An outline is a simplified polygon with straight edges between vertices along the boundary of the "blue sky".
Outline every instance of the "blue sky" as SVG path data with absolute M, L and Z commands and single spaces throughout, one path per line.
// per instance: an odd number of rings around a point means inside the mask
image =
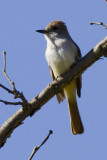
M 79 46 L 83 56 L 105 37 L 107 32 L 103 26 L 92 26 L 88 23 L 92 22 L 99 22 L 101 21 L 107 24 L 107 3 L 103 0 L 92 0 L 88 1 L 84 0 L 79 1 L 67 0 L 52 1 L 48 0 L 43 1 L 41 0 L 17 0 L 19 1 L 11 0 L 1 0 L 0 3 L 0 82 L 11 89 L 10 85 L 2 73 L 3 65 L 3 59 L 2 52 L 4 49 L 7 53 L 7 71 L 12 80 L 16 83 L 16 88 L 24 93 L 25 97 L 29 100 L 35 96 L 47 86 L 47 84 L 51 82 L 51 78 L 47 63 L 44 56 L 46 47 L 46 41 L 43 35 L 36 33 L 35 30 L 44 28 L 49 23 L 54 20 L 63 20 L 67 26 L 70 34 L 73 39 Z M 34 146 L 39 145 L 51 129 L 53 130 L 53 134 L 47 142 L 37 153 L 34 158 L 39 160 L 43 159 L 52 160 L 56 159 L 66 160 L 64 159 L 71 160 L 71 159 L 78 160 L 78 159 L 85 160 L 99 160 L 107 158 L 107 142 L 106 138 L 107 134 L 107 100 L 106 102 L 107 94 L 107 84 L 106 86 L 107 78 L 107 59 L 105 58 L 97 62 L 83 74 L 82 97 L 78 100 L 78 104 L 85 130 L 84 134 L 74 136 L 71 132 L 70 125 L 70 121 L 67 104 L 66 100 L 59 105 L 55 97 L 45 104 L 42 109 L 31 118 L 29 117 L 25 120 L 23 125 L 17 128 L 0 151 L 0 159 L 5 160 L 9 159 L 14 160 L 27 160 L 31 153 Z M 21 107 L 19 106 L 6 106 L 0 102 L 0 126 Z M 13 97 L 0 88 L 0 99 L 11 101 L 13 101 Z

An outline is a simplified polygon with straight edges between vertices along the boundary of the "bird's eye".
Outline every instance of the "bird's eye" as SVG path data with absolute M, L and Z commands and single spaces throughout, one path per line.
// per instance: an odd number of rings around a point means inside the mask
M 55 26 L 51 28 L 54 30 L 56 30 L 59 29 Z

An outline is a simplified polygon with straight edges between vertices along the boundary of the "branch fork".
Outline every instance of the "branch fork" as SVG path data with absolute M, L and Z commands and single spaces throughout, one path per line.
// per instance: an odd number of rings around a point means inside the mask
M 0 83 L 0 87 L 7 91 L 9 93 L 13 94 L 14 95 L 14 99 L 20 98 L 22 101 L 23 102 L 10 102 L 2 100 L 0 100 L 0 102 L 1 102 L 7 105 L 7 104 L 10 105 L 22 105 L 24 110 L 25 109 L 27 108 L 25 107 L 29 105 L 27 105 L 28 103 L 28 102 L 24 96 L 23 93 L 18 91 L 15 86 L 15 83 L 11 81 L 11 80 L 7 74 L 6 71 L 6 53 L 7 52 L 3 51 L 4 62 L 4 66 L 3 73 L 11 85 L 13 89 L 14 90 L 11 90 L 1 84 Z

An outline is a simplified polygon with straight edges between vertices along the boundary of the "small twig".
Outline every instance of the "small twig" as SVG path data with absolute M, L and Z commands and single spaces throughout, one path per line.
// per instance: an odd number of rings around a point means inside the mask
M 22 102 L 10 102 L 2 100 L 0 100 L 0 102 L 1 102 L 7 105 L 22 105 L 24 103 Z
M 35 147 L 33 150 L 33 151 L 29 159 L 29 160 L 33 160 L 32 159 L 35 154 L 40 148 L 49 138 L 49 137 L 53 132 L 54 131 L 50 130 L 48 135 L 40 145 Z
M 7 52 L 3 51 L 4 62 L 4 66 L 3 73 L 11 85 L 12 85 L 14 91 L 15 89 L 16 91 L 15 86 L 14 81 L 13 83 L 7 74 L 6 71 L 6 53 Z
M 95 25 L 93 24 L 105 26 L 107 30 L 107 25 L 102 22 L 90 22 L 90 25 Z
M 12 86 L 13 87 L 13 91 L 12 91 L 4 86 L 0 84 L 0 88 L 1 87 L 7 91 L 12 94 L 14 94 L 14 98 L 17 99 L 15 98 L 19 98 L 24 102 L 20 104 L 24 104 L 22 105 L 23 107 L 28 105 L 26 105 L 28 102 L 24 96 L 23 93 L 16 90 L 15 83 L 11 81 L 11 80 L 7 74 L 6 71 L 6 53 L 7 52 L 3 51 L 4 62 L 4 66 L 3 73 L 9 82 Z M 15 105 L 14 103 L 13 105 Z M 18 105 L 17 103 L 16 105 Z M 12 104 L 12 103 L 11 102 L 11 104 Z
M 15 99 L 18 98 L 19 98 L 24 102 L 22 103 L 23 102 L 18 103 L 22 105 L 24 103 L 24 104 L 28 102 L 27 101 L 24 96 L 23 93 L 18 92 L 20 91 L 15 90 L 13 91 L 1 84 L 0 83 L 0 87 L 7 91 L 9 93 L 13 94 Z M 16 104 L 14 104 L 14 101 L 13 104 L 14 105 L 18 105 L 17 101 Z M 12 104 L 12 103 L 11 102 L 11 104 Z
M 0 84 L 0 87 L 7 91 L 9 93 L 14 94 L 14 92 L 6 87 L 4 85 Z

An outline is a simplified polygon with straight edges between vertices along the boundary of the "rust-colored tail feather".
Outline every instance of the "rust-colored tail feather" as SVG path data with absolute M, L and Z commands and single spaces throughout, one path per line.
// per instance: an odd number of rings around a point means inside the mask
M 76 134 L 74 135 L 78 134 L 82 134 L 84 131 L 84 129 L 81 119 L 78 108 L 77 103 L 75 98 L 75 101 L 71 101 L 71 99 L 68 99 L 69 110 L 70 114 L 71 122 L 71 126 L 73 134 Z

